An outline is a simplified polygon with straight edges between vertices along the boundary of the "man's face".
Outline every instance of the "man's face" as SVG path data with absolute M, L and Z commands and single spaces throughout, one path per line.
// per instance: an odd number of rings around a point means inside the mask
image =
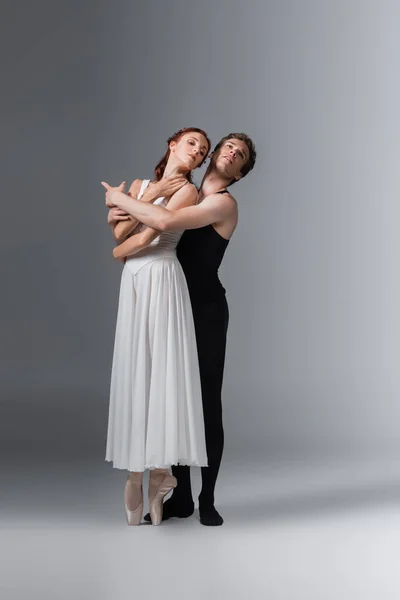
M 235 179 L 238 180 L 241 176 L 241 170 L 246 163 L 249 157 L 249 150 L 246 143 L 244 141 L 233 138 L 226 140 L 216 154 L 214 154 L 212 159 L 217 170 L 231 180 Z

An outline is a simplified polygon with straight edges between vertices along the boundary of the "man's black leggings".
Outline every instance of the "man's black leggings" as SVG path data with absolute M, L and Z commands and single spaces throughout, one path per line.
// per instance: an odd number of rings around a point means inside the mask
M 206 443 L 208 459 L 208 467 L 202 467 L 202 489 L 199 499 L 200 503 L 213 504 L 215 486 L 222 457 L 224 442 L 224 435 L 222 419 L 222 404 L 221 397 L 226 347 L 226 343 L 229 315 L 228 307 L 225 294 L 219 298 L 210 300 L 191 298 L 196 335 L 201 383 Z M 191 497 L 190 474 L 189 467 L 183 466 L 175 466 L 172 470 L 178 481 L 178 492 Z

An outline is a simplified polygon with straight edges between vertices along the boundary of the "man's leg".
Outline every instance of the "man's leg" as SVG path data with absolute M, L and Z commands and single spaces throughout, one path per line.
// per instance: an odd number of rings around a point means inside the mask
M 200 369 L 206 442 L 208 461 L 208 467 L 202 467 L 202 488 L 199 497 L 199 504 L 200 520 L 202 524 L 211 526 L 222 525 L 223 519 L 214 506 L 215 496 L 215 488 L 223 452 L 224 440 L 224 434 L 222 418 L 222 402 L 221 398 L 226 348 L 226 339 L 229 316 L 226 298 L 197 307 L 193 306 Z

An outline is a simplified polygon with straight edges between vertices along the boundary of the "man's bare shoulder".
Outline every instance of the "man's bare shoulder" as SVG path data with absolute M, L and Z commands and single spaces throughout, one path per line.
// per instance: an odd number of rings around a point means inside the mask
M 206 196 L 202 202 L 210 206 L 217 206 L 226 210 L 233 213 L 238 211 L 238 204 L 236 200 L 233 195 L 229 193 L 214 193 Z

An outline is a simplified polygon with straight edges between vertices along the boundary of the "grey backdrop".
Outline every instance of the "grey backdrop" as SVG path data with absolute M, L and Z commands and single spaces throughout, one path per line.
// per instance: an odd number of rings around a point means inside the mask
M 240 204 L 240 225 L 229 247 L 220 275 L 227 290 L 231 316 L 224 395 L 227 457 L 248 451 L 269 460 L 278 457 L 358 455 L 400 456 L 399 368 L 400 335 L 399 218 L 400 93 L 399 72 L 400 38 L 400 3 L 393 1 L 295 1 L 179 0 L 134 2 L 130 0 L 59 2 L 3 2 L 1 37 L 2 85 L 3 212 L 1 241 L 4 261 L 2 280 L 2 442 L 14 455 L 34 452 L 67 460 L 86 452 L 103 461 L 110 365 L 121 267 L 111 258 L 112 240 L 107 228 L 101 179 L 117 182 L 151 175 L 153 166 L 164 150 L 166 137 L 179 128 L 192 125 L 206 128 L 214 142 L 230 131 L 245 131 L 255 139 L 259 155 L 256 170 L 232 189 Z

